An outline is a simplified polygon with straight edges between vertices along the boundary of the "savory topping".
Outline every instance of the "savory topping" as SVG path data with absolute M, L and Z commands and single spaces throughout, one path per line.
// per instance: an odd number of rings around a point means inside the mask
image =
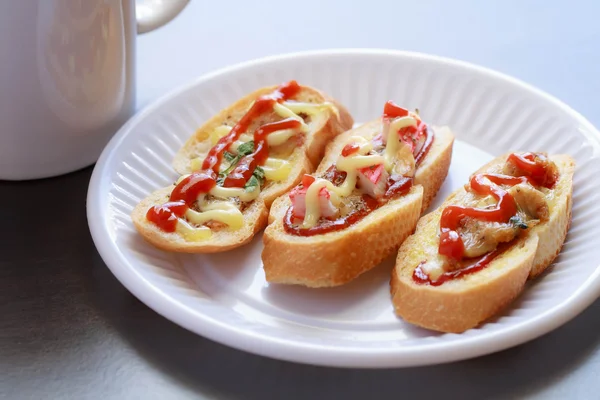
M 506 191 L 513 197 L 517 206 L 517 217 L 528 224 L 531 227 L 538 223 L 547 221 L 549 217 L 549 209 L 545 194 L 529 184 L 525 184 L 521 183 L 510 188 Z
M 325 110 L 331 110 L 338 119 L 339 117 L 339 112 L 337 108 L 330 102 L 318 103 L 310 103 L 290 101 L 285 101 L 281 104 L 296 114 L 300 116 L 304 115 L 309 116 L 313 116 L 318 114 Z
M 457 279 L 463 276 L 475 273 L 485 268 L 501 251 L 495 250 L 485 255 L 475 262 L 456 269 L 446 270 L 446 271 L 442 268 L 437 269 L 437 274 L 425 272 L 424 265 L 428 264 L 425 261 L 418 265 L 413 274 L 413 279 L 416 283 L 423 284 L 428 284 L 432 286 L 439 286 L 449 280 Z
M 389 175 L 383 164 L 377 164 L 372 166 L 358 169 L 358 188 L 364 193 L 374 198 L 378 199 L 382 197 L 386 192 L 389 179 Z
M 267 181 L 284 181 L 292 168 L 288 160 L 270 157 L 271 147 L 277 155 L 289 153 L 285 148 L 292 140 L 294 148 L 303 141 L 292 139 L 309 131 L 306 120 L 324 110 L 333 110 L 336 115 L 338 110 L 331 103 L 315 104 L 290 101 L 300 90 L 300 86 L 293 80 L 280 86 L 272 93 L 258 97 L 234 126 L 223 125 L 216 128 L 208 135 L 212 146 L 204 158 L 191 160 L 192 173 L 179 178 L 166 203 L 149 208 L 146 218 L 165 232 L 178 232 L 187 240 L 202 240 L 211 236 L 211 230 L 228 228 L 236 230 L 243 226 L 243 208 L 259 196 Z M 251 136 L 248 132 L 252 126 L 255 130 Z
M 382 140 L 386 147 L 386 155 L 391 158 L 395 155 L 394 149 L 397 145 L 397 141 L 388 142 L 389 131 L 396 132 L 403 144 L 407 145 L 414 157 L 415 163 L 419 164 L 425 156 L 432 144 L 433 139 L 433 135 L 428 134 L 428 126 L 422 122 L 417 112 L 413 113 L 396 105 L 393 102 L 389 101 L 384 105 Z M 392 150 L 387 149 L 391 146 Z
M 552 188 L 557 180 L 559 175 L 557 166 L 543 154 L 539 153 L 529 153 L 519 154 L 514 153 L 509 156 L 508 161 L 505 165 L 504 173 L 513 176 L 528 176 L 537 186 L 541 186 L 547 188 Z
M 244 187 L 251 177 L 252 177 L 257 166 L 263 165 L 268 157 L 268 145 L 266 141 L 266 136 L 270 133 L 283 129 L 297 129 L 301 127 L 301 122 L 291 118 L 288 118 L 281 121 L 265 124 L 255 131 L 254 136 L 254 150 L 251 154 L 246 155 L 239 161 L 235 167 L 226 177 L 223 183 L 223 187 Z
M 392 198 L 403 195 L 410 190 L 415 170 L 425 154 L 432 144 L 433 136 L 430 131 L 417 115 L 388 101 L 385 106 L 382 118 L 382 131 L 370 140 L 358 135 L 351 136 L 341 150 L 337 160 L 324 175 L 319 177 L 305 176 L 301 184 L 289 193 L 292 204 L 284 219 L 284 227 L 288 233 L 305 236 L 324 233 L 342 229 L 357 222 Z
M 548 198 L 551 194 L 547 192 L 555 183 L 558 178 L 558 170 L 555 164 L 542 154 L 535 153 L 511 153 L 502 169 L 503 174 L 481 173 L 471 177 L 469 184 L 465 186 L 467 192 L 462 201 L 463 205 L 450 205 L 443 210 L 440 220 L 440 235 L 437 259 L 422 262 L 414 271 L 413 277 L 416 282 L 433 284 L 456 278 L 482 269 L 500 252 L 500 248 L 509 243 L 541 222 L 547 221 L 549 217 Z
M 318 214 L 326 218 L 333 216 L 337 213 L 337 209 L 333 204 L 331 200 L 331 195 L 329 191 L 325 186 L 313 185 L 315 178 L 309 175 L 304 175 L 302 181 L 302 185 L 295 187 L 290 193 L 290 197 L 294 205 L 293 210 L 293 216 L 296 218 L 305 218 L 307 208 L 306 197 L 308 191 L 310 190 L 317 191 L 317 202 L 311 203 L 309 205 L 309 212 L 312 216 Z M 315 208 L 319 208 L 316 212 Z
M 190 208 L 186 211 L 185 216 L 188 222 L 198 225 L 203 225 L 210 221 L 218 221 L 234 229 L 242 228 L 243 222 L 243 218 L 237 207 L 233 203 L 227 202 L 215 202 L 215 203 L 204 205 L 202 206 L 203 212 L 198 212 Z
M 495 249 L 499 243 L 510 242 L 520 233 L 521 228 L 515 224 L 508 222 L 504 223 L 483 221 L 472 217 L 465 217 L 457 233 L 463 241 L 463 251 L 462 258 L 472 258 L 481 256 Z M 448 266 L 452 269 L 452 264 Z M 454 259 L 459 259 L 462 257 L 458 257 Z
M 417 120 L 412 117 L 407 116 L 403 117 L 400 117 L 394 120 L 390 123 L 384 123 L 384 129 L 382 137 L 383 140 L 386 145 L 385 152 L 385 164 L 386 170 L 390 171 L 394 162 L 398 150 L 401 146 L 410 148 L 414 146 L 412 139 L 413 132 L 416 132 L 417 126 Z M 386 135 L 386 126 L 392 134 L 391 139 L 389 134 Z M 398 138 L 396 138 L 394 132 L 398 132 Z

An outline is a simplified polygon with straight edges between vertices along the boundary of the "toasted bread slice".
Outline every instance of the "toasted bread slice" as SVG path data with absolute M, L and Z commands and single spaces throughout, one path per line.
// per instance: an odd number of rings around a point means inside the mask
M 252 237 L 266 225 L 268 212 L 264 202 L 254 201 L 243 212 L 244 223 L 242 228 L 234 230 L 223 228 L 213 231 L 210 239 L 196 242 L 188 241 L 180 234 L 176 232 L 164 232 L 145 218 L 149 208 L 165 202 L 174 186 L 170 186 L 156 191 L 141 201 L 135 208 L 132 214 L 133 223 L 144 239 L 158 248 L 166 251 L 188 253 L 210 253 L 221 252 L 238 247 L 251 241 Z
M 264 247 L 262 258 L 267 281 L 271 283 L 286 284 L 296 284 L 311 287 L 330 287 L 344 284 L 376 266 L 396 250 L 405 238 L 413 232 L 422 210 L 428 207 L 429 203 L 439 189 L 447 174 L 451 158 L 454 136 L 447 127 L 433 128 L 435 135 L 431 148 L 415 172 L 414 184 L 407 194 L 391 201 L 370 213 L 359 222 L 343 230 L 305 237 L 289 234 L 285 231 L 283 219 L 292 202 L 287 195 L 279 198 L 274 202 L 269 215 L 269 225 L 265 230 L 263 237 Z M 326 154 L 315 174 L 323 174 L 337 159 L 350 136 L 362 136 L 370 140 L 381 131 L 381 119 L 376 119 L 339 136 L 328 145 Z
M 326 146 L 335 136 L 352 128 L 354 122 L 352 117 L 345 107 L 334 99 L 317 89 L 306 86 L 301 86 L 302 90 L 291 99 L 295 101 L 316 104 L 328 102 L 333 104 L 338 111 L 338 115 L 330 111 L 312 116 L 310 121 L 311 131 L 306 137 L 302 147 L 298 148 L 293 156 L 301 156 L 309 161 L 313 169 L 317 167 L 324 154 Z M 225 124 L 232 125 L 241 119 L 252 102 L 258 97 L 272 92 L 277 86 L 272 86 L 260 89 L 242 98 L 227 108 L 221 111 L 210 119 L 189 138 L 175 156 L 172 164 L 175 170 L 182 175 L 192 172 L 191 161 L 198 158 L 203 159 L 212 146 L 209 139 L 210 134 L 218 127 Z M 269 204 L 277 197 L 290 186 L 290 182 L 297 181 L 301 175 L 290 174 L 288 180 L 270 188 L 265 202 Z M 257 121 L 255 125 L 260 125 L 264 121 Z
M 275 198 L 289 190 L 296 185 L 304 174 L 313 171 L 323 155 L 326 144 L 336 136 L 352 127 L 354 121 L 346 108 L 318 90 L 307 86 L 300 86 L 300 91 L 288 100 L 297 102 L 319 104 L 331 103 L 334 107 L 326 107 L 318 113 L 301 116 L 309 129 L 302 137 L 302 141 L 296 143 L 292 149 L 287 148 L 285 155 L 281 157 L 289 164 L 289 172 L 283 180 L 268 180 L 262 187 L 259 195 L 242 209 L 243 221 L 241 228 L 233 229 L 226 225 L 211 229 L 211 237 L 198 240 L 187 240 L 185 236 L 177 232 L 166 232 L 147 219 L 146 214 L 151 207 L 158 206 L 166 202 L 175 185 L 156 190 L 138 204 L 132 212 L 132 220 L 139 233 L 151 244 L 166 251 L 193 253 L 209 253 L 226 251 L 243 245 L 249 242 L 255 234 L 266 226 L 269 207 Z M 193 168 L 201 163 L 215 143 L 211 135 L 219 127 L 223 125 L 233 126 L 243 117 L 258 97 L 273 92 L 277 87 L 273 86 L 260 89 L 242 98 L 207 121 L 184 145 L 174 157 L 173 166 L 176 171 L 183 175 L 189 174 L 199 167 Z M 283 119 L 273 113 L 267 113 L 251 123 L 247 131 L 250 135 L 263 124 Z M 293 138 L 286 143 L 292 143 Z
M 417 283 L 413 278 L 414 271 L 422 261 L 436 258 L 438 251 L 441 213 L 447 205 L 464 204 L 467 194 L 464 186 L 451 194 L 439 208 L 421 218 L 414 233 L 400 247 L 390 283 L 392 300 L 396 315 L 409 323 L 437 331 L 459 333 L 477 326 L 496 315 L 522 293 L 526 281 L 539 275 L 549 266 L 560 251 L 570 225 L 572 202 L 572 185 L 575 163 L 569 155 L 557 155 L 549 157 L 558 167 L 560 177 L 553 189 L 545 195 L 549 212 L 547 220 L 536 225 L 506 244 L 506 248 L 483 269 L 445 282 L 437 286 L 426 283 Z M 500 173 L 508 155 L 502 155 L 480 168 L 477 172 Z

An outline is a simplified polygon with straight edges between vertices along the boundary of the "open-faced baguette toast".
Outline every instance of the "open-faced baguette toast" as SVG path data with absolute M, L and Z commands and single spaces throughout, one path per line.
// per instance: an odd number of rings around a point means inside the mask
M 344 107 L 318 90 L 291 81 L 278 86 L 262 88 L 242 98 L 210 119 L 188 140 L 175 156 L 172 167 L 182 176 L 173 185 L 157 190 L 141 201 L 132 212 L 132 220 L 139 233 L 151 244 L 168 251 L 195 253 L 221 252 L 240 246 L 250 241 L 254 235 L 266 225 L 269 208 L 273 200 L 296 185 L 304 174 L 312 172 L 322 157 L 327 142 L 353 126 L 353 119 Z
M 575 166 L 574 160 L 569 155 L 554 155 L 549 157 L 541 153 L 519 153 L 506 154 L 493 160 L 474 173 L 467 184 L 450 195 L 438 209 L 426 215 L 419 221 L 416 231 L 400 247 L 391 280 L 391 295 L 396 314 L 407 322 L 436 331 L 459 333 L 479 325 L 492 317 L 509 304 L 523 291 L 527 279 L 536 277 L 546 269 L 560 252 L 570 224 L 572 203 L 572 185 Z
M 296 284 L 311 287 L 327 287 L 345 284 L 374 267 L 398 249 L 401 242 L 414 230 L 422 210 L 426 209 L 446 177 L 451 159 L 454 137 L 447 127 L 428 127 L 417 115 L 388 102 L 381 117 L 340 135 L 328 145 L 325 156 L 315 172 L 303 178 L 303 182 L 286 195 L 280 197 L 274 202 L 269 215 L 269 224 L 263 235 L 264 248 L 262 258 L 267 281 L 271 283 Z

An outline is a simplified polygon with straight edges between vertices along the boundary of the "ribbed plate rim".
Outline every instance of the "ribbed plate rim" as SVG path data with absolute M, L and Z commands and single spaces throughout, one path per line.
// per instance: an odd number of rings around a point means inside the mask
M 545 334 L 562 325 L 580 313 L 600 296 L 600 265 L 571 296 L 548 312 L 539 315 L 511 329 L 481 336 L 465 336 L 465 341 L 458 341 L 426 344 L 414 348 L 400 347 L 386 350 L 336 348 L 305 343 L 299 343 L 263 336 L 254 332 L 240 332 L 225 324 L 207 318 L 158 289 L 130 264 L 108 239 L 108 232 L 102 218 L 95 214 L 101 209 L 106 193 L 102 193 L 100 182 L 103 172 L 110 163 L 115 150 L 137 123 L 175 97 L 211 79 L 248 68 L 292 59 L 339 56 L 387 56 L 401 59 L 410 58 L 450 65 L 499 79 L 517 86 L 551 103 L 569 115 L 586 129 L 588 142 L 593 146 L 594 154 L 600 150 L 600 132 L 582 115 L 560 100 L 541 90 L 516 78 L 491 69 L 464 61 L 418 52 L 384 49 L 345 48 L 304 51 L 268 56 L 243 62 L 208 73 L 175 88 L 146 106 L 129 120 L 113 137 L 107 145 L 96 163 L 89 183 L 87 201 L 87 218 L 93 240 L 100 255 L 113 274 L 136 297 L 162 316 L 187 329 L 214 341 L 248 352 L 277 359 L 326 366 L 374 368 L 401 367 L 443 363 L 480 356 L 521 344 Z M 328 357 L 316 357 L 315 352 L 327 352 Z

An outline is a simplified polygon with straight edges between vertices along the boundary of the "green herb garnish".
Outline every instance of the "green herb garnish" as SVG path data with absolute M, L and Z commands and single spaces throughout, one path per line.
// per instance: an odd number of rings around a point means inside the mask
M 237 150 L 239 155 L 243 155 L 244 156 L 249 154 L 253 152 L 254 150 L 254 142 L 255 141 L 251 140 L 239 146 Z
M 245 190 L 249 192 L 255 191 L 254 190 L 258 187 L 260 187 L 260 182 L 258 178 L 254 175 L 252 175 L 248 181 L 245 186 Z
M 229 152 L 225 152 L 224 154 L 224 158 L 229 162 L 229 166 L 224 170 L 219 173 L 218 175 L 217 182 L 216 180 L 217 185 L 222 186 L 224 181 L 227 176 L 236 166 L 242 157 L 241 155 L 235 155 Z
M 228 175 L 235 167 L 241 158 L 240 156 L 235 157 L 230 164 L 224 171 L 220 172 L 219 176 L 220 175 Z
M 260 187 L 264 182 L 265 178 L 264 174 L 264 170 L 259 166 L 257 166 L 253 172 L 253 174 L 247 182 L 245 186 L 245 190 L 250 192 L 254 191 L 256 187 Z
M 230 174 L 239 162 L 241 158 L 250 154 L 254 151 L 254 142 L 251 140 L 239 146 L 237 150 L 238 154 L 236 155 L 229 152 L 224 152 L 223 157 L 229 162 L 229 166 L 224 170 L 219 173 L 217 180 L 218 185 L 222 186 L 226 177 Z M 264 183 L 265 177 L 264 170 L 260 167 L 256 167 L 251 177 L 246 184 L 244 188 L 248 191 L 252 191 Z
M 265 173 L 263 169 L 259 166 L 257 166 L 254 171 L 253 174 L 253 175 L 257 177 L 261 183 L 263 183 L 265 178 Z
M 511 222 L 515 228 L 526 229 L 528 229 L 528 225 L 522 220 L 522 218 L 516 215 L 514 216 L 512 216 L 509 220 L 510 224 Z
M 224 154 L 224 158 L 230 163 L 231 163 L 239 156 L 234 155 L 234 154 L 227 151 L 225 151 Z

